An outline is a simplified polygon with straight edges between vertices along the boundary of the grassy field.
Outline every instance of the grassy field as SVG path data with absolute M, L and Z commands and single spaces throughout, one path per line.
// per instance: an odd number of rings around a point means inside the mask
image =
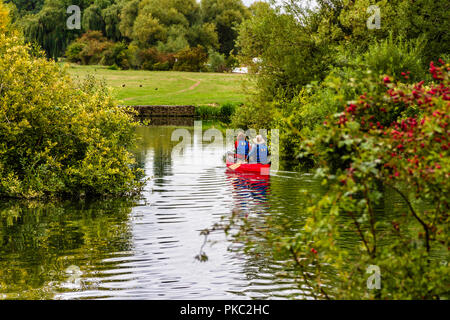
M 166 71 L 114 70 L 110 70 L 103 66 L 79 66 L 71 64 L 67 71 L 76 78 L 83 79 L 87 74 L 91 74 L 100 79 L 104 79 L 108 85 L 114 88 L 121 105 L 221 105 L 225 103 L 237 103 L 244 102 L 245 95 L 242 89 L 242 85 L 243 75 L 235 74 L 213 73 L 201 73 Z

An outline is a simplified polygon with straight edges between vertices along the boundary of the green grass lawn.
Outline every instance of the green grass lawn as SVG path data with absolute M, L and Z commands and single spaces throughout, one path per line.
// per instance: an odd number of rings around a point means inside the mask
M 233 103 L 237 103 L 244 102 L 245 95 L 242 89 L 242 81 L 245 76 L 237 74 L 215 73 L 205 73 L 162 71 L 120 70 L 110 70 L 103 66 L 80 66 L 72 64 L 68 69 L 69 73 L 76 78 L 83 79 L 90 73 L 99 79 L 104 79 L 108 85 L 114 88 L 116 93 L 117 98 L 122 105 L 221 105 L 228 102 Z

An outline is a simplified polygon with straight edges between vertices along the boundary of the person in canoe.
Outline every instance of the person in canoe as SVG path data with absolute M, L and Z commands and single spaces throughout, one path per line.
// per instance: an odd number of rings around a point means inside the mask
M 240 162 L 244 162 L 248 161 L 248 156 L 251 149 L 249 142 L 246 140 L 246 136 L 244 133 L 240 132 L 237 137 L 237 139 L 235 142 L 235 160 L 239 161 Z
M 253 144 L 250 148 L 250 153 L 249 151 L 248 158 L 250 159 L 249 163 L 255 163 L 268 164 L 269 162 L 269 157 L 268 148 L 266 142 L 262 136 L 263 135 L 258 135 L 252 140 Z

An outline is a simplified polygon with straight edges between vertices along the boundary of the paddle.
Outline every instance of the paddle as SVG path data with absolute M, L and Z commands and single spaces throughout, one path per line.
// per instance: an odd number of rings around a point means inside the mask
M 240 163 L 236 163 L 234 164 L 229 166 L 229 168 L 233 169 L 231 170 L 236 170 L 237 168 L 241 166 L 241 164 Z

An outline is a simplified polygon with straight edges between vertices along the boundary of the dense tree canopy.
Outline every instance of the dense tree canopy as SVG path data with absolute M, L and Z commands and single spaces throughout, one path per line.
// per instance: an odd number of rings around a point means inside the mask
M 207 0 L 200 3 L 195 0 L 50 0 L 37 0 L 33 1 L 11 0 L 17 8 L 19 18 L 17 24 L 23 28 L 27 41 L 37 42 L 46 51 L 48 56 L 55 58 L 63 56 L 68 45 L 76 38 L 89 31 L 100 31 L 109 41 L 132 43 L 140 48 L 157 47 L 160 52 L 175 53 L 187 47 L 203 46 L 208 50 L 217 50 L 227 56 L 234 48 L 234 42 L 237 36 L 235 29 L 248 15 L 248 11 L 241 0 Z M 81 10 L 81 30 L 67 30 L 66 21 L 69 16 L 65 10 L 71 5 L 78 5 Z
M 202 0 L 201 3 L 202 16 L 204 21 L 213 23 L 216 27 L 220 45 L 219 53 L 228 54 L 234 49 L 234 44 L 237 34 L 235 28 L 243 22 L 248 16 L 248 11 L 243 4 L 241 0 Z
M 406 61 L 402 55 L 400 65 L 391 62 L 393 51 L 388 50 L 414 51 L 415 59 L 422 67 L 416 66 L 414 70 L 420 72 L 415 74 L 416 79 L 426 77 L 425 71 L 428 62 L 450 54 L 450 43 L 448 11 L 443 8 L 449 7 L 446 0 L 428 1 L 409 1 L 405 0 L 383 1 L 357 0 L 358 1 L 336 0 L 317 1 L 317 7 L 313 9 L 301 5 L 300 1 L 290 0 L 282 7 L 275 7 L 263 2 L 254 3 L 250 8 L 251 16 L 240 25 L 237 45 L 240 51 L 240 61 L 259 74 L 255 79 L 258 83 L 258 92 L 252 105 L 256 108 L 261 108 L 262 122 L 258 124 L 267 126 L 274 117 L 267 117 L 267 105 L 278 99 L 292 99 L 313 82 L 321 82 L 335 69 L 344 70 L 365 64 L 372 72 L 383 73 L 399 76 L 399 70 L 404 67 L 412 68 L 410 57 Z M 371 15 L 366 9 L 375 3 L 379 6 L 381 15 L 380 29 L 367 29 L 367 21 Z M 375 47 L 387 39 L 391 39 L 392 46 L 387 46 L 384 51 L 374 52 L 382 47 Z M 258 116 L 254 116 L 251 122 L 258 122 Z M 245 110 L 245 114 L 256 114 Z M 254 60 L 255 56 L 261 59 Z
M 11 3 L 15 5 L 19 10 L 22 13 L 36 13 L 40 11 L 45 1 L 46 0 L 6 0 L 5 3 Z

